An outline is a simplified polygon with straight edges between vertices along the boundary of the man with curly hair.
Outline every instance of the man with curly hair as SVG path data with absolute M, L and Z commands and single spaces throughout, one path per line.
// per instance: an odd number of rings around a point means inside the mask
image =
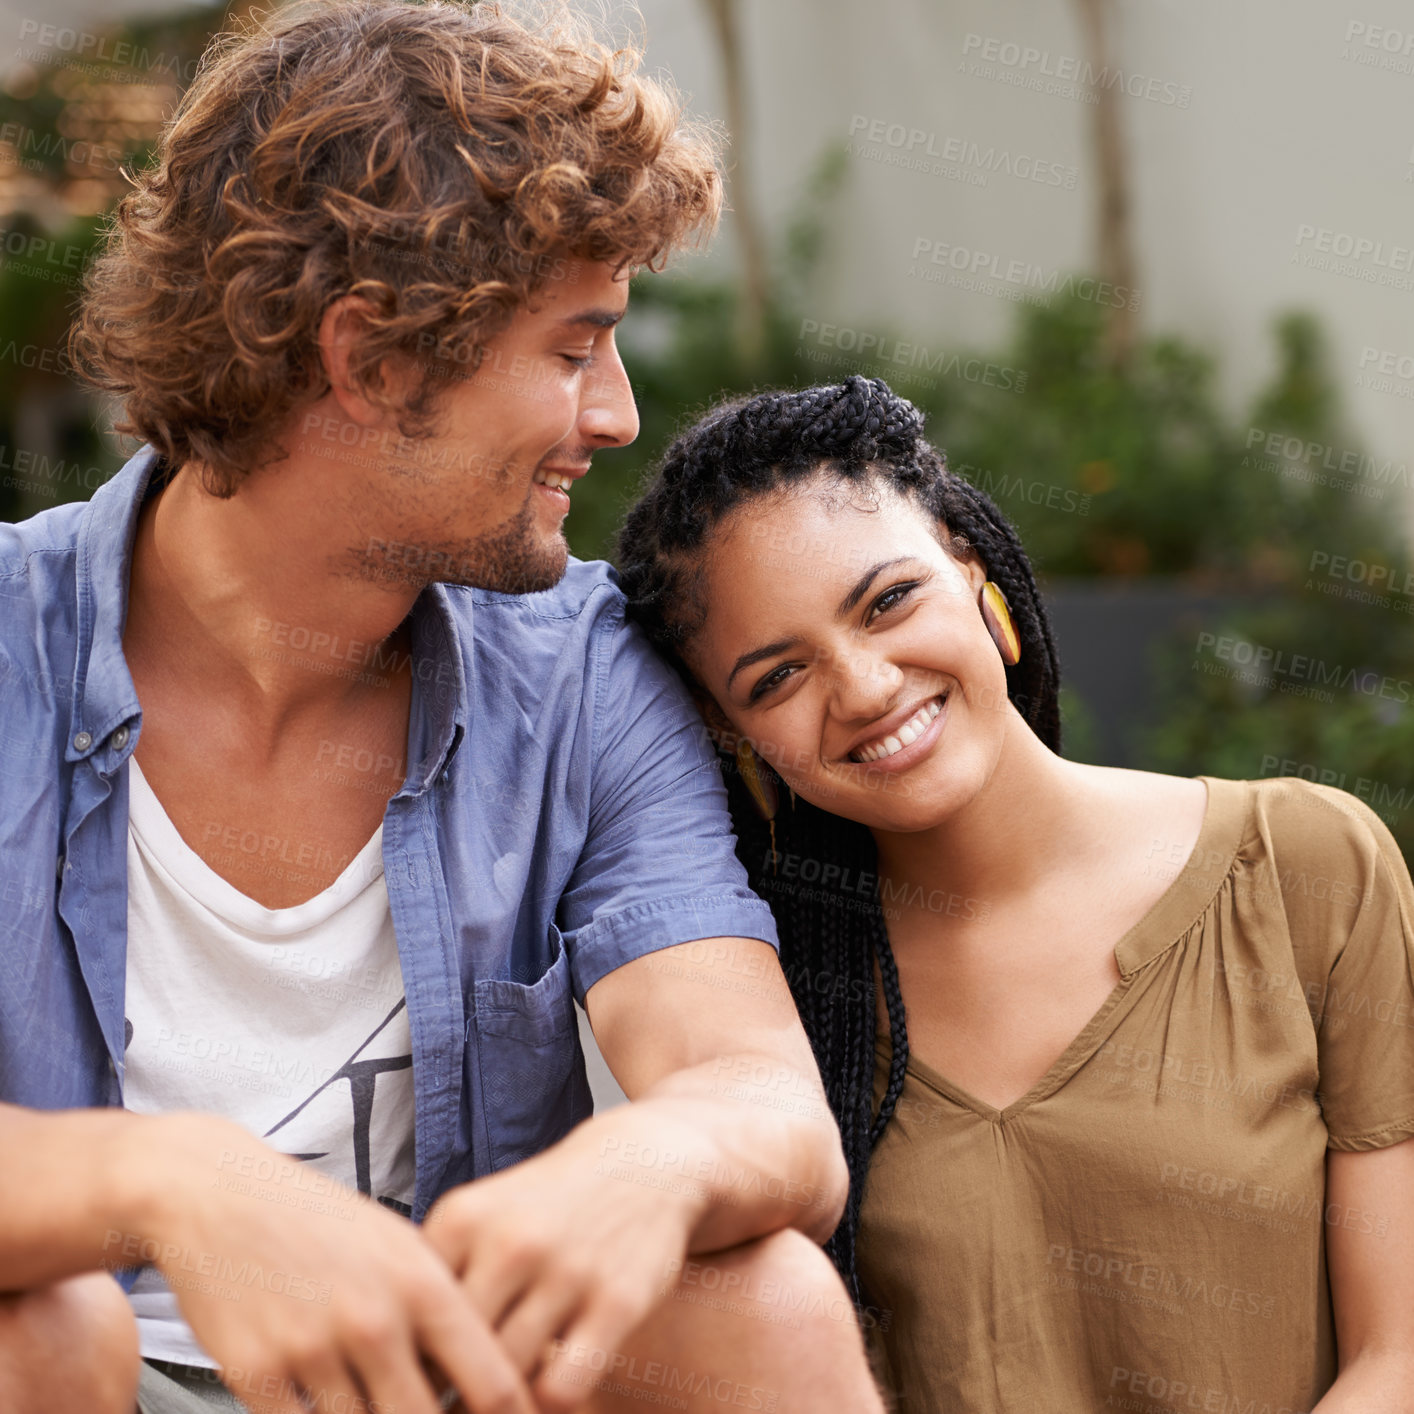
M 10 689 L 0 747 L 0 960 L 0 1409 L 22 1411 L 366 1411 L 639 1409 L 877 1410 L 852 1304 L 819 1247 L 839 1218 L 847 1186 L 839 1139 L 773 949 L 775 928 L 736 859 L 715 759 L 684 689 L 629 626 L 612 569 L 570 560 L 560 525 L 594 451 L 632 441 L 638 417 L 614 341 L 630 276 L 713 224 L 721 201 L 715 154 L 666 89 L 565 17 L 531 27 L 489 6 L 330 0 L 285 11 L 215 43 L 93 266 L 71 345 L 78 367 L 116 399 L 143 448 L 91 499 L 0 530 L 0 673 Z M 575 1023 L 578 999 L 630 1103 L 593 1115 Z

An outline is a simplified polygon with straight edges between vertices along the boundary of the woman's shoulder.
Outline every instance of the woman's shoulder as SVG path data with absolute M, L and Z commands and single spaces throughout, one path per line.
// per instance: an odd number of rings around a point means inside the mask
M 1345 789 L 1299 777 L 1290 776 L 1240 780 L 1202 776 L 1209 789 L 1235 796 L 1246 809 L 1248 833 L 1257 832 L 1284 846 L 1298 848 L 1314 843 L 1320 847 L 1348 847 L 1364 854 L 1398 848 L 1384 820 L 1362 799 Z
M 1414 889 L 1406 862 L 1387 825 L 1365 800 L 1335 787 L 1294 777 L 1218 784 L 1219 792 L 1241 791 L 1250 806 L 1250 826 L 1242 848 L 1249 863 L 1247 886 L 1260 916 L 1280 927 L 1257 925 L 1255 931 L 1272 939 L 1279 931 L 1288 940 L 1304 1000 L 1311 1013 L 1319 1050 L 1319 1096 L 1331 1149 L 1378 1149 L 1410 1136 L 1414 1065 Z M 1272 978 L 1249 970 L 1228 974 L 1229 986 L 1272 989 Z
M 1363 800 L 1341 788 L 1297 777 L 1276 777 L 1248 780 L 1203 777 L 1213 803 L 1241 816 L 1239 855 L 1256 877 L 1275 870 L 1275 882 L 1290 909 L 1306 901 L 1319 905 L 1358 908 L 1381 883 L 1407 881 L 1408 869 L 1386 822 Z

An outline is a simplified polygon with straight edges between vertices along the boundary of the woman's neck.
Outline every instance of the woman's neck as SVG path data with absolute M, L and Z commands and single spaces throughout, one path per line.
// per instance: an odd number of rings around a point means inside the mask
M 1049 751 L 1014 711 L 1010 716 L 996 765 L 984 785 L 968 802 L 934 827 L 910 833 L 872 830 L 878 850 L 878 873 L 884 901 L 921 886 L 925 897 L 953 898 L 958 906 L 947 910 L 954 916 L 973 917 L 981 902 L 999 906 L 1007 897 L 1025 893 L 1083 852 L 1093 831 L 1095 808 L 1100 804 L 1096 769 L 1063 759 Z

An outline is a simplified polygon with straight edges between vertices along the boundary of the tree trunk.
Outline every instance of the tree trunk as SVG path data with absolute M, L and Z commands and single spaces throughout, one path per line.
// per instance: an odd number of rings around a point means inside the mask
M 1107 310 L 1105 350 L 1111 365 L 1122 368 L 1129 362 L 1137 335 L 1136 313 L 1128 307 L 1136 292 L 1136 265 L 1132 239 L 1130 194 L 1119 108 L 1121 87 L 1105 82 L 1110 61 L 1108 0 L 1076 0 L 1092 69 L 1099 81 L 1091 84 L 1095 97 L 1092 129 L 1098 181 L 1098 243 L 1099 275 L 1124 293 L 1124 302 Z
M 722 67 L 727 124 L 732 154 L 728 172 L 729 191 L 741 263 L 741 282 L 737 318 L 737 335 L 740 354 L 749 368 L 758 364 L 764 351 L 766 313 L 769 296 L 765 242 L 745 158 L 750 148 L 745 92 L 744 59 L 740 38 L 738 0 L 703 0 L 716 36 Z

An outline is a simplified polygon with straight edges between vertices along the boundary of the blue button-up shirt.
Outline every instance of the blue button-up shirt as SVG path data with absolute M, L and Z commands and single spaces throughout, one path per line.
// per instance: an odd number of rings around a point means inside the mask
M 720 935 L 777 941 L 769 908 L 750 891 L 736 856 L 720 773 L 700 718 L 682 684 L 626 619 L 613 568 L 572 559 L 560 584 L 540 594 L 512 595 L 437 584 L 424 589 L 413 609 L 413 677 L 406 778 L 384 812 L 383 860 L 409 1011 L 415 1088 L 416 1221 L 445 1189 L 527 1157 L 552 1144 L 592 1111 L 572 1001 L 620 964 L 669 945 Z M 40 1109 L 122 1104 L 127 893 L 128 764 L 143 718 L 122 648 L 133 534 L 158 455 L 145 447 L 88 502 L 59 506 L 0 531 L 0 1101 Z M 270 624 L 272 640 L 337 665 L 357 650 L 315 640 L 308 627 Z

